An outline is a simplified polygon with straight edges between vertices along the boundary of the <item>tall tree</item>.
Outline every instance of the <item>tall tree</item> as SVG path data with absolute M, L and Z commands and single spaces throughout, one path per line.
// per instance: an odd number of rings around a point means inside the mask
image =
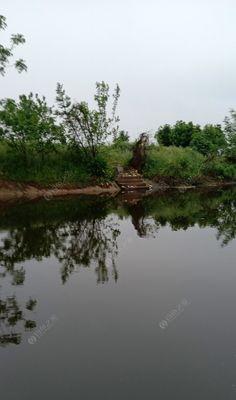
M 96 109 L 90 109 L 86 102 L 72 102 L 71 98 L 67 96 L 61 84 L 57 84 L 57 96 L 56 98 L 58 106 L 57 114 L 60 118 L 66 130 L 70 142 L 83 151 L 86 156 L 93 159 L 97 157 L 99 148 L 106 140 L 110 136 L 116 137 L 119 130 L 118 122 L 120 118 L 116 116 L 116 112 L 118 101 L 120 94 L 120 87 L 117 85 L 112 96 L 111 115 L 108 114 L 108 106 L 110 94 L 109 91 L 109 85 L 104 82 L 96 82 L 96 91 L 94 99 L 97 106 Z
M 232 109 L 231 111 L 230 109 L 230 116 L 227 116 L 224 121 L 224 125 L 225 123 L 224 129 L 228 144 L 226 152 L 229 158 L 233 160 L 234 161 L 236 161 L 236 111 Z
M 23 35 L 21 34 L 12 34 L 10 38 L 10 42 L 9 46 L 4 46 L 4 45 L 0 43 L 0 74 L 4 76 L 6 72 L 7 67 L 10 66 L 10 62 L 14 55 L 14 51 L 15 47 L 21 44 L 25 44 L 25 39 Z M 22 59 L 16 59 L 13 64 L 17 71 L 20 73 L 24 71 L 27 71 L 27 67 L 24 60 Z M 6 19 L 4 15 L 0 15 L 0 31 L 4 31 L 7 27 Z
M 48 106 L 45 97 L 40 98 L 36 93 L 35 97 L 31 92 L 29 96 L 23 95 L 19 96 L 19 101 L 9 98 L 0 101 L 0 136 L 7 141 L 10 146 L 14 148 L 17 152 L 23 156 L 27 163 L 28 153 L 35 151 L 43 157 L 49 152 L 53 150 L 55 143 L 63 142 L 64 139 L 63 128 L 56 123 L 56 119 L 52 108 Z

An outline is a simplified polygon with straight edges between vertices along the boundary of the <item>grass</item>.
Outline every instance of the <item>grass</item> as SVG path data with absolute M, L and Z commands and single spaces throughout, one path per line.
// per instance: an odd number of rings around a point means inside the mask
M 128 145 L 120 147 L 115 145 L 112 145 L 102 146 L 100 152 L 101 156 L 104 158 L 107 163 L 109 167 L 113 169 L 118 165 L 125 167 L 128 166 L 129 162 L 130 161 L 132 157 L 132 152 L 131 147 L 128 143 Z
M 128 166 L 132 156 L 132 148 L 131 144 L 124 144 L 120 146 L 112 144 L 100 147 L 98 163 L 102 164 L 102 173 L 99 177 L 92 173 L 85 159 L 70 148 L 62 145 L 57 146 L 56 152 L 52 152 L 44 156 L 44 159 L 38 154 L 29 151 L 27 166 L 19 155 L 4 142 L 0 142 L 0 179 L 11 180 L 18 182 L 33 182 L 44 185 L 59 184 L 75 184 L 84 186 L 114 179 L 115 175 L 115 167 L 119 165 L 124 167 Z M 143 173 L 146 178 L 158 180 L 161 177 L 173 178 L 184 182 L 191 185 L 205 177 L 211 177 L 217 180 L 236 180 L 236 164 L 228 161 L 222 156 L 207 160 L 207 158 L 191 148 L 169 147 L 150 145 Z
M 194 180 L 202 174 L 204 166 L 205 158 L 199 153 L 189 148 L 171 147 L 165 147 L 151 146 L 150 150 L 148 153 L 146 164 L 144 172 L 145 176 L 151 179 L 157 176 L 161 176 L 181 179 L 186 180 L 190 182 Z
M 227 160 L 227 159 L 222 156 L 217 156 L 208 159 L 204 156 L 191 148 L 152 146 L 151 145 L 148 154 L 144 174 L 147 178 L 152 179 L 156 177 L 168 177 L 178 179 L 190 184 L 193 184 L 207 177 L 218 180 L 236 180 L 236 164 Z
M 121 149 L 114 145 L 102 146 L 99 153 L 99 160 L 102 159 L 105 165 L 103 176 L 99 177 L 94 176 L 89 167 L 86 163 L 83 157 L 68 147 L 62 146 L 57 146 L 56 152 L 51 152 L 44 156 L 43 160 L 40 155 L 28 151 L 28 160 L 27 165 L 19 155 L 4 142 L 0 142 L 0 179 L 7 179 L 19 182 L 34 182 L 39 184 L 48 185 L 57 183 L 64 184 L 78 184 L 82 186 L 93 184 L 97 181 L 112 180 L 115 174 L 115 167 L 118 165 L 126 166 L 131 158 L 132 153 L 128 145 Z
M 57 152 L 52 152 L 46 155 L 43 160 L 39 155 L 29 153 L 27 166 L 20 156 L 15 152 L 10 150 L 6 144 L 0 143 L 0 177 L 19 182 L 33 182 L 47 185 L 57 183 L 73 184 L 78 182 L 82 185 L 86 185 L 92 179 L 91 175 L 86 169 L 83 162 L 77 159 L 71 150 L 61 146 L 57 148 Z

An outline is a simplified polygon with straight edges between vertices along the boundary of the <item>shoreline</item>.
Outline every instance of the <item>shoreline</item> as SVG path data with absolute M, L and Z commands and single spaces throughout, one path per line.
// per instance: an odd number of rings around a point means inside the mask
M 119 193 L 120 189 L 118 185 L 114 182 L 106 185 L 97 185 L 82 187 L 73 185 L 69 185 L 57 186 L 57 184 L 52 185 L 52 187 L 44 187 L 34 183 L 19 183 L 12 181 L 6 181 L 2 180 L 4 181 L 0 181 L 0 201 L 4 202 L 5 201 L 16 200 L 20 199 L 33 200 L 41 198 L 48 200 L 55 197 L 64 197 L 74 195 L 95 195 L 99 196 L 105 194 L 103 195 L 107 195 L 114 196 Z
M 14 181 L 0 180 L 0 201 L 2 202 L 21 199 L 30 200 L 34 200 L 42 198 L 49 200 L 52 198 L 59 197 L 86 195 L 96 196 L 107 195 L 114 197 L 120 193 L 121 189 L 115 181 L 108 184 L 95 185 L 83 187 L 72 185 L 64 185 L 59 187 L 56 183 L 51 187 L 44 187 L 34 183 L 18 183 Z M 152 190 L 145 192 L 145 196 L 155 193 L 171 190 L 181 190 L 179 191 L 194 189 L 207 188 L 211 189 L 236 185 L 236 182 L 216 181 L 207 181 L 197 185 L 183 184 L 185 183 L 173 185 L 160 182 L 156 182 L 149 180 L 145 180 L 152 185 Z

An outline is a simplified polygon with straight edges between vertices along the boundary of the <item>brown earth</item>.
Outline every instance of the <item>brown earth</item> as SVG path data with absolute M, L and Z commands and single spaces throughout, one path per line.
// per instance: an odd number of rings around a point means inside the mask
M 7 201 L 15 199 L 26 199 L 33 200 L 39 198 L 43 198 L 48 199 L 60 196 L 79 195 L 83 194 L 88 195 L 103 195 L 101 194 L 115 195 L 121 190 L 116 183 L 108 183 L 100 185 L 90 186 L 86 187 L 82 187 L 71 185 L 58 185 L 56 184 L 49 187 L 43 187 L 34 183 L 19 183 L 12 181 L 0 181 L 0 201 Z
M 0 180 L 0 202 L 20 199 L 35 200 L 35 199 L 44 198 L 48 200 L 55 197 L 59 197 L 75 195 L 105 195 L 114 196 L 122 190 L 115 182 L 83 187 L 72 185 L 62 185 L 56 184 L 49 187 L 44 187 L 34 183 L 19 183 L 11 181 Z M 211 178 L 206 178 L 193 184 L 189 184 L 185 182 L 168 177 L 161 177 L 155 177 L 154 181 L 145 180 L 147 186 L 152 186 L 152 190 L 147 191 L 146 195 L 156 192 L 160 192 L 171 189 L 184 190 L 195 188 L 207 187 L 210 188 L 227 186 L 232 185 L 236 185 L 236 182 L 220 181 L 214 180 Z
M 167 176 L 156 176 L 151 183 L 153 187 L 153 191 L 162 191 L 172 189 L 177 189 L 181 190 L 184 189 L 207 188 L 213 188 L 236 185 L 235 181 L 218 180 L 211 177 L 205 176 L 201 177 L 197 179 L 193 182 L 189 183 L 185 180 L 180 179 Z

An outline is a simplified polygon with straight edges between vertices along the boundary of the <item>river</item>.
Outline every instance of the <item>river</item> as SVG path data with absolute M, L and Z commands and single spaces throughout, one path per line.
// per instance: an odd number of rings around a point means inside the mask
M 177 192 L 170 192 L 141 198 L 135 195 L 115 197 L 81 197 L 0 204 L 0 370 L 1 400 L 51 399 L 64 400 L 119 400 L 159 399 L 204 400 L 224 400 L 236 398 L 236 210 L 236 189 L 226 189 Z

